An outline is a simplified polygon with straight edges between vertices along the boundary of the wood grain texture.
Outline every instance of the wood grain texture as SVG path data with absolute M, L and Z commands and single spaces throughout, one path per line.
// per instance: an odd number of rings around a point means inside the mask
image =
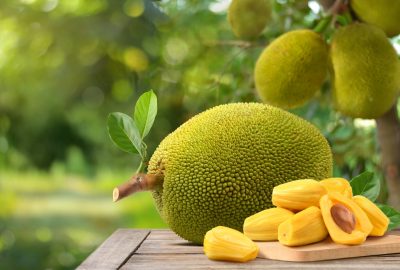
M 85 270 L 94 269 L 101 270 L 118 269 L 136 250 L 149 234 L 151 230 L 138 230 L 122 229 L 118 229 L 89 256 L 77 269 L 81 270 Z
M 382 237 L 369 237 L 362 245 L 348 246 L 335 244 L 329 237 L 324 241 L 309 245 L 296 247 L 287 247 L 282 245 L 278 242 L 257 242 L 260 248 L 260 251 L 258 257 L 262 258 L 286 261 L 314 261 L 329 260 L 343 258 L 367 256 L 395 253 L 400 253 L 400 235 L 389 234 Z
M 379 270 L 384 269 L 400 269 L 400 254 L 392 254 L 376 256 L 361 257 L 335 260 L 308 262 L 291 262 L 258 258 L 248 263 L 236 263 L 210 260 L 203 254 L 202 247 L 190 244 L 188 241 L 184 240 L 169 230 L 125 230 L 117 231 L 109 238 L 91 255 L 85 260 L 78 269 L 119 269 L 130 270 L 139 269 L 144 270 L 149 269 L 153 270 L 164 269 L 280 269 L 284 270 L 309 269 L 328 270 L 335 269 L 339 270 L 350 269 L 364 270 L 373 269 Z M 400 231 L 396 231 L 392 233 L 400 236 Z

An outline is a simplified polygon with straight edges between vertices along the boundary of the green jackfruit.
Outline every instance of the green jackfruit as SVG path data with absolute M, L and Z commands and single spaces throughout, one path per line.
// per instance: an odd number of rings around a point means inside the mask
M 303 104 L 313 97 L 316 91 L 320 89 L 326 77 L 328 70 L 328 48 L 324 41 L 320 35 L 310 30 L 296 30 L 284 34 L 275 40 L 263 51 L 258 60 L 255 67 L 255 84 L 259 95 L 264 102 L 272 105 L 284 108 L 291 108 L 299 106 Z
M 377 118 L 389 110 L 391 106 L 395 103 L 400 85 L 399 75 L 399 62 L 396 52 L 382 30 L 374 26 L 362 23 L 354 23 L 337 30 L 333 37 L 331 45 L 330 54 L 332 67 L 331 74 L 333 85 L 333 98 L 337 110 L 348 116 L 371 119 L 372 118 Z
M 243 222 L 248 217 L 262 210 L 272 207 L 271 196 L 273 187 L 288 181 L 305 178 L 323 179 L 331 176 L 332 164 L 331 152 L 326 140 L 316 128 L 301 118 L 277 108 L 259 103 L 238 103 L 214 107 L 192 118 L 166 137 L 160 144 L 149 161 L 148 175 L 164 175 L 163 184 L 153 191 L 153 196 L 161 216 L 174 232 L 187 240 L 201 244 L 206 232 L 216 226 L 225 226 L 242 231 Z
M 367 23 L 372 24 L 380 28 L 390 37 L 400 34 L 400 0 L 351 0 L 350 3 L 352 9 L 358 18 L 362 21 Z
M 230 5 L 228 11 L 228 20 L 235 35 L 240 38 L 247 39 L 252 39 L 258 37 L 261 33 L 271 18 L 271 5 L 269 0 L 233 0 Z

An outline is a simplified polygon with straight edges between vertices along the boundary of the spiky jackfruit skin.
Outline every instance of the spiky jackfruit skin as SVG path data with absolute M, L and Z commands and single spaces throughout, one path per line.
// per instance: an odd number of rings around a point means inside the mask
M 149 162 L 148 173 L 164 173 L 163 187 L 153 192 L 153 196 L 160 214 L 173 231 L 187 240 L 201 244 L 206 232 L 216 226 L 226 226 L 241 231 L 245 218 L 262 210 L 272 207 L 271 194 L 274 186 L 292 180 L 304 178 L 324 179 L 331 175 L 332 167 L 332 158 L 330 148 L 326 140 L 314 126 L 302 119 L 290 113 L 268 105 L 257 103 L 238 103 L 214 107 L 192 118 L 166 137 L 157 148 Z
M 400 86 L 399 73 L 400 64 L 395 50 L 382 30 L 374 26 L 362 23 L 354 23 L 337 30 L 333 37 L 330 50 L 331 67 L 331 74 L 333 85 L 333 89 L 332 93 L 336 109 L 346 115 L 356 118 L 374 119 L 379 117 L 389 110 L 396 100 Z
M 266 103 L 283 108 L 293 108 L 302 105 L 314 96 L 315 92 L 320 89 L 326 77 L 328 70 L 328 48 L 324 41 L 320 35 L 310 30 L 296 30 L 284 34 L 272 42 L 262 53 L 257 61 L 254 72 L 256 89 L 262 100 Z
M 253 39 L 259 36 L 271 18 L 271 5 L 269 0 L 233 0 L 230 5 L 228 11 L 228 20 L 231 26 L 232 30 L 237 37 L 245 39 Z
M 351 0 L 350 3 L 352 9 L 358 18 L 362 21 L 376 26 L 383 30 L 386 34 L 390 37 L 400 34 L 400 0 Z

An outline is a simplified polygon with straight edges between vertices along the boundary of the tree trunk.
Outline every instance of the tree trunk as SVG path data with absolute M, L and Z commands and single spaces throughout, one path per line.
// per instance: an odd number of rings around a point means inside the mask
M 381 163 L 388 189 L 388 204 L 400 211 L 400 121 L 397 115 L 396 103 L 388 112 L 381 117 L 376 119 L 378 135 L 378 140 L 381 152 Z

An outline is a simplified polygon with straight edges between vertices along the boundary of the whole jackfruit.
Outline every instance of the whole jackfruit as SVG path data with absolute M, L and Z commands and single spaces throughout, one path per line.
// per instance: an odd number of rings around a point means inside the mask
M 303 104 L 313 97 L 313 96 L 321 87 L 326 77 L 328 70 L 328 48 L 324 41 L 320 35 L 310 30 L 296 30 L 284 34 L 275 40 L 267 47 L 264 50 L 257 61 L 254 72 L 256 89 L 261 98 L 265 103 L 284 108 L 292 108 Z
M 261 33 L 271 18 L 271 5 L 269 0 L 233 0 L 230 5 L 228 11 L 228 20 L 235 35 L 240 38 L 247 39 L 252 39 L 258 37 Z
M 256 103 L 238 103 L 218 106 L 199 114 L 188 121 L 164 139 L 156 150 L 149 162 L 148 174 L 164 174 L 163 188 L 153 192 L 154 199 L 163 218 L 173 231 L 185 239 L 201 244 L 205 233 L 212 228 L 219 225 L 227 226 L 242 231 L 243 221 L 249 216 L 272 206 L 271 201 L 271 194 L 274 186 L 292 180 L 308 177 L 322 179 L 331 176 L 332 158 L 330 149 L 325 139 L 314 126 L 294 115 L 274 107 Z
M 350 3 L 352 9 L 358 18 L 362 21 L 367 23 L 372 24 L 380 28 L 390 37 L 400 34 L 400 22 L 399 18 L 400 12 L 400 0 L 351 0 Z
M 382 30 L 374 26 L 361 23 L 354 23 L 337 30 L 333 37 L 330 53 L 332 65 L 333 96 L 335 104 L 337 110 L 348 116 L 371 119 L 379 117 L 389 110 L 396 100 L 400 84 L 399 75 L 399 62 L 396 52 Z

